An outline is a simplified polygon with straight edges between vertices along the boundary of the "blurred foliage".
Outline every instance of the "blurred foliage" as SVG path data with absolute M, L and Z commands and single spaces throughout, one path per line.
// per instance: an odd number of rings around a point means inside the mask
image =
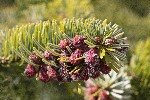
M 150 38 L 145 41 L 142 41 L 138 42 L 137 49 L 136 47 L 135 52 L 133 56 L 132 57 L 130 65 L 131 67 L 129 68 L 132 68 L 132 73 L 131 71 L 133 78 L 131 83 L 133 88 L 135 92 L 134 93 L 134 97 L 133 95 L 134 100 L 149 100 L 150 96 L 150 72 L 149 74 L 150 70 Z
M 79 95 L 76 94 L 72 95 L 68 94 L 68 91 L 65 84 L 54 83 L 50 83 L 46 84 L 42 82 L 34 80 L 35 79 L 29 79 L 20 74 L 24 71 L 24 67 L 17 68 L 15 64 L 13 64 L 6 67 L 0 65 L 1 70 L 0 73 L 0 100 L 62 100 L 81 100 L 83 97 Z
M 79 18 L 87 18 L 91 16 L 92 16 L 93 8 L 94 7 L 90 4 L 90 0 L 22 0 L 15 0 L 15 2 L 14 6 L 9 7 L 5 7 L 5 9 L 1 9 L 0 14 L 0 30 L 6 27 L 10 28 L 17 24 L 18 25 L 22 25 L 27 23 L 38 22 L 41 20 L 47 20 L 54 19 L 59 20 L 65 18 L 70 18 L 74 17 Z
M 15 0 L 0 0 L 0 6 L 1 4 L 0 8 L 2 9 L 4 7 L 8 6 L 12 6 L 15 2 Z
M 139 39 L 140 40 L 146 39 L 149 35 L 150 37 L 150 26 L 149 28 L 150 22 L 150 12 L 147 12 L 147 16 L 143 17 L 138 16 L 138 14 L 133 13 L 132 10 L 133 8 L 134 10 L 135 6 L 132 7 L 130 6 L 131 2 L 135 3 L 136 7 L 137 8 L 142 8 L 140 7 L 147 9 L 145 8 L 150 7 L 150 3 L 149 3 L 144 0 L 111 0 L 92 0 L 91 3 L 93 4 L 94 10 L 94 14 L 96 18 L 105 19 L 105 18 L 114 22 L 121 26 L 125 32 L 126 34 L 127 32 L 126 36 L 127 36 L 130 43 L 131 44 L 138 44 L 136 43 Z M 129 48 L 133 51 L 136 45 L 132 45 L 133 46 Z M 140 1 L 138 2 L 136 4 L 136 1 Z M 147 4 L 147 6 L 143 5 L 146 4 Z M 124 6 L 127 5 L 129 6 Z M 137 13 L 139 13 L 138 11 Z
M 121 5 L 124 5 L 133 11 L 133 12 L 141 17 L 147 16 L 149 14 L 150 10 L 150 1 L 148 0 L 117 0 L 121 3 L 123 4 Z

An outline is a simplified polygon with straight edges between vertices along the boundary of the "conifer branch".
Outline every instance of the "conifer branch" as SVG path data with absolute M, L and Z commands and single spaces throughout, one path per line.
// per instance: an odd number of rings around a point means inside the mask
M 122 62 L 126 60 L 126 52 L 129 46 L 129 45 L 124 42 L 127 38 L 122 38 L 123 33 L 124 34 L 117 24 L 112 25 L 112 23 L 105 20 L 103 21 L 95 18 L 91 19 L 78 19 L 72 18 L 74 19 L 66 19 L 62 21 L 58 22 L 55 20 L 42 22 L 41 20 L 38 24 L 33 24 L 25 25 L 21 27 L 17 27 L 13 29 L 8 31 L 7 35 L 3 38 L 2 51 L 4 56 L 7 57 L 11 55 L 10 59 L 13 61 L 20 57 L 23 59 L 19 62 L 26 62 L 30 65 L 27 66 L 38 66 L 39 70 L 38 72 L 33 73 L 33 75 L 41 71 L 46 70 L 42 68 L 44 68 L 48 71 L 50 70 L 57 71 L 53 73 L 59 73 L 63 80 L 61 80 L 66 82 L 73 81 L 86 80 L 89 78 L 97 78 L 99 75 L 102 79 L 102 74 L 108 74 L 112 68 L 117 74 L 122 66 Z M 46 79 L 41 81 L 47 82 L 50 79 Z M 47 67 L 42 67 L 46 65 Z M 91 70 L 87 72 L 90 68 Z

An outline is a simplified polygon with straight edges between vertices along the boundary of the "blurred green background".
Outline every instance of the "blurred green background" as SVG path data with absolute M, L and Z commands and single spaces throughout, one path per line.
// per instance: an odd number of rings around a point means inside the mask
M 150 56 L 150 39 L 148 39 L 150 36 L 150 0 L 0 0 L 0 31 L 15 27 L 16 25 L 19 26 L 30 23 L 37 23 L 41 20 L 50 20 L 52 19 L 61 20 L 64 18 L 70 18 L 74 17 L 79 18 L 90 18 L 94 17 L 102 20 L 107 19 L 113 23 L 115 23 L 122 27 L 125 34 L 128 38 L 128 42 L 130 46 L 128 54 L 128 73 L 133 77 L 132 82 L 132 86 L 134 91 L 132 100 L 149 100 L 150 96 L 150 66 L 149 62 Z M 27 79 L 20 74 L 24 71 L 24 67 L 18 67 L 13 64 L 5 66 L 0 65 L 0 99 L 3 100 L 81 100 L 84 98 L 76 94 L 74 95 L 70 95 L 64 85 L 64 84 L 59 85 L 57 84 L 45 84 L 37 81 L 33 79 Z M 1 38 L 0 41 L 1 43 Z

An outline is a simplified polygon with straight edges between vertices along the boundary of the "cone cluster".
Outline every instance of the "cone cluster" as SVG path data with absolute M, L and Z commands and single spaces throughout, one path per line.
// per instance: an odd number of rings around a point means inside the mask
M 108 66 L 104 58 L 100 58 L 100 49 L 101 45 L 106 46 L 112 45 L 112 44 L 116 43 L 116 40 L 113 38 L 107 38 L 103 44 L 102 42 L 102 38 L 100 37 L 94 37 L 93 40 L 96 46 L 90 46 L 85 42 L 87 39 L 88 38 L 80 35 L 76 35 L 71 39 L 61 39 L 58 45 L 59 49 L 55 49 L 42 51 L 42 54 L 44 58 L 47 62 L 53 62 L 53 64 L 48 64 L 43 61 L 43 58 L 39 57 L 34 50 L 29 56 L 29 60 L 39 66 L 35 66 L 31 64 L 28 64 L 25 70 L 25 73 L 28 78 L 30 78 L 36 75 L 36 77 L 40 80 L 44 82 L 54 81 L 63 82 L 80 81 L 84 81 L 89 79 L 90 78 L 96 78 L 103 74 L 109 74 L 110 70 L 111 72 L 111 67 Z M 60 55 L 56 55 L 52 52 L 55 52 Z

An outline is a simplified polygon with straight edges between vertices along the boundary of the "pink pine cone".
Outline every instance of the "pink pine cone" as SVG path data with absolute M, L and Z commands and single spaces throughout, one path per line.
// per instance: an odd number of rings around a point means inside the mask
M 44 51 L 44 57 L 48 60 L 50 60 L 54 58 L 54 55 L 48 51 L 46 51 L 48 50 Z
M 61 53 L 60 57 L 63 58 L 69 58 L 69 55 L 67 53 L 63 52 L 64 53 Z M 68 63 L 70 62 L 66 62 L 59 60 L 59 64 L 63 65 Z
M 85 44 L 84 41 L 85 40 L 87 39 L 82 36 L 78 35 L 76 35 L 73 39 L 73 45 L 79 47 L 79 46 L 83 46 Z
M 67 45 L 68 47 L 70 43 L 69 40 L 65 39 L 64 40 L 60 40 L 60 41 L 59 45 L 62 50 L 65 50 Z
M 47 73 L 51 81 L 52 80 L 56 80 L 57 78 L 57 73 L 54 68 L 50 67 L 52 66 L 47 66 Z
M 38 56 L 33 52 L 29 57 L 29 60 L 34 63 L 37 64 L 42 64 L 43 63 L 41 58 Z
M 70 82 L 72 79 L 71 78 L 71 74 L 70 76 L 69 71 L 67 67 L 65 66 L 61 67 L 59 70 L 59 74 L 63 82 L 64 81 Z
M 81 68 L 78 72 L 75 73 L 71 73 L 73 74 L 71 76 L 73 80 L 85 80 L 85 81 L 89 79 L 88 71 L 87 67 L 85 67 Z
M 33 78 L 31 77 L 35 76 L 36 72 L 37 74 L 38 69 L 34 66 L 30 64 L 29 63 L 26 67 L 25 71 L 24 72 L 28 78 Z
M 39 71 L 39 79 L 44 82 L 45 82 L 45 83 L 49 81 L 49 76 L 48 76 L 46 68 L 42 67 L 41 67 Z
M 82 56 L 81 51 L 82 50 L 77 49 L 76 51 L 72 53 L 69 59 L 71 64 L 75 65 L 80 63 L 80 60 L 76 60 L 76 58 L 78 58 Z
M 98 50 L 95 48 L 91 48 L 90 50 L 84 53 L 85 62 L 88 64 L 98 63 L 97 62 L 99 61 Z

